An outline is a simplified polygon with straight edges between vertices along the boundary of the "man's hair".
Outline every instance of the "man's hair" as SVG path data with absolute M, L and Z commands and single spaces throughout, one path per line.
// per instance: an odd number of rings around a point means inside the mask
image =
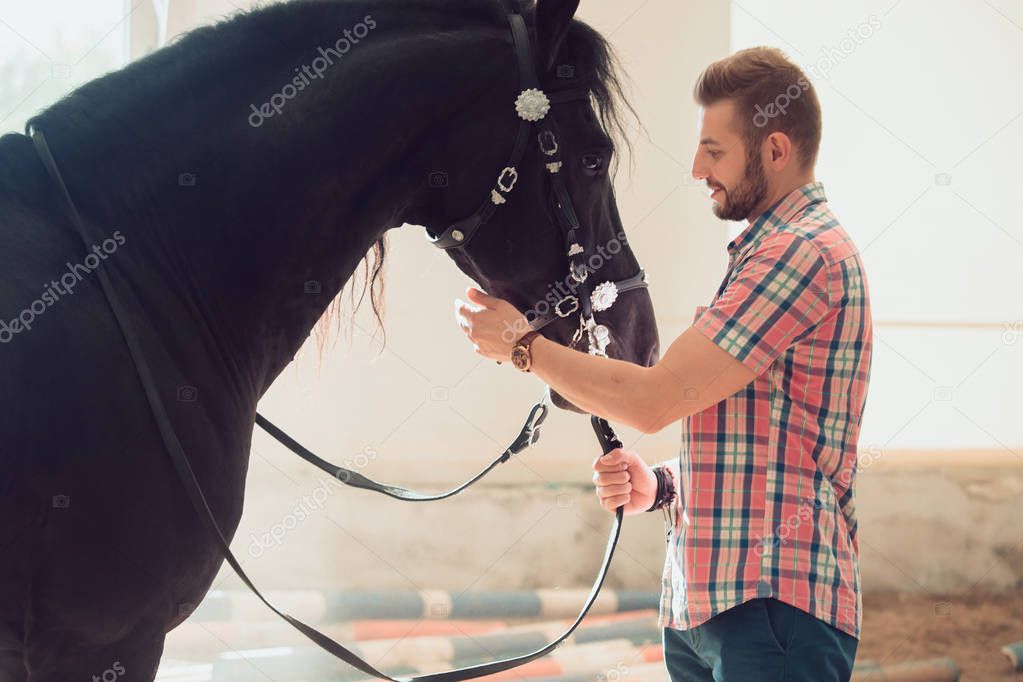
M 699 76 L 694 88 L 694 96 L 698 104 L 706 107 L 720 101 L 732 99 L 750 158 L 757 153 L 763 140 L 772 132 L 783 132 L 792 140 L 797 149 L 801 168 L 805 170 L 814 167 L 820 145 L 822 122 L 819 102 L 814 87 L 801 68 L 789 60 L 780 49 L 769 47 L 755 47 L 742 50 L 709 65 Z

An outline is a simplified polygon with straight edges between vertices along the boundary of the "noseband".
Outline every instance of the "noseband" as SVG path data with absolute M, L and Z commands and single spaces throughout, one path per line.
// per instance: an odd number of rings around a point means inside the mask
M 591 353 L 602 354 L 608 332 L 604 329 L 604 344 L 599 344 L 599 326 L 592 321 L 592 310 L 606 310 L 614 301 L 618 292 L 645 286 L 642 270 L 629 280 L 603 283 L 591 292 L 586 282 L 586 269 L 580 269 L 576 257 L 586 253 L 578 238 L 579 226 L 570 198 L 559 173 L 561 165 L 552 121 L 543 121 L 551 103 L 589 97 L 577 90 L 548 97 L 537 88 L 528 36 L 518 0 L 504 0 L 525 89 L 515 104 L 522 120 L 510 164 L 501 172 L 496 186 L 485 205 L 472 216 L 451 226 L 433 242 L 444 249 L 464 246 L 514 188 L 518 176 L 517 165 L 522 159 L 532 125 L 538 123 L 540 148 L 549 159 L 547 165 L 557 201 L 558 213 L 565 230 L 571 277 L 579 284 L 580 296 L 553 317 L 541 317 L 532 324 L 538 330 L 558 317 L 565 317 L 580 310 L 581 330 L 590 330 Z M 618 508 L 613 522 L 603 560 L 591 591 L 575 622 L 555 641 L 528 654 L 450 671 L 411 677 L 390 677 L 335 640 L 276 607 L 253 584 L 234 555 L 209 506 L 171 422 L 133 323 L 103 266 L 96 268 L 97 278 L 126 343 L 165 448 L 197 514 L 217 544 L 224 559 L 263 604 L 328 653 L 368 675 L 395 682 L 456 682 L 508 670 L 546 655 L 572 635 L 595 601 L 605 578 L 619 538 L 624 509 Z M 307 449 L 257 413 L 255 422 L 294 453 L 348 485 L 377 492 L 410 502 L 442 499 L 460 492 L 510 457 L 536 442 L 549 409 L 549 389 L 531 411 L 516 440 L 490 465 L 466 483 L 446 493 L 430 495 L 372 481 L 357 472 L 333 465 Z M 57 188 L 86 248 L 102 242 L 105 236 L 85 222 L 74 203 L 41 130 L 34 128 L 30 133 L 40 158 Z M 607 421 L 592 415 L 591 422 L 604 454 L 621 445 Z
M 587 263 L 594 249 L 595 235 L 582 229 L 570 195 L 561 172 L 563 165 L 555 121 L 548 114 L 554 105 L 581 100 L 590 101 L 589 90 L 567 89 L 548 94 L 541 90 L 531 54 L 529 37 L 518 0 L 505 0 L 518 61 L 522 91 L 514 103 L 520 121 L 510 160 L 500 172 L 491 193 L 473 214 L 450 225 L 440 235 L 427 237 L 436 246 L 445 250 L 465 248 L 481 228 L 508 199 L 518 180 L 520 167 L 530 140 L 535 136 L 545 162 L 555 213 L 563 233 L 571 290 L 552 306 L 543 301 L 549 310 L 530 321 L 531 330 L 538 331 L 556 320 L 579 313 L 579 326 L 569 346 L 573 347 L 587 333 L 590 354 L 605 356 L 610 337 L 607 327 L 596 323 L 592 313 L 609 310 L 620 293 L 647 287 L 644 270 L 620 281 L 605 281 L 592 288 L 588 276 L 594 269 Z

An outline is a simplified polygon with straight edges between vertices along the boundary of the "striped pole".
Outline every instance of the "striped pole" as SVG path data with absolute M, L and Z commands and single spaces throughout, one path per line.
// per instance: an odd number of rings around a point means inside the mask
M 298 590 L 268 593 L 268 598 L 284 610 L 301 619 L 320 624 L 375 619 L 399 620 L 416 619 L 444 620 L 449 619 L 486 619 L 575 618 L 589 591 L 572 589 L 500 592 L 472 592 L 456 593 L 438 590 L 396 592 L 304 591 Z M 267 619 L 270 613 L 262 603 L 248 593 L 236 591 L 211 591 L 188 619 L 200 622 L 238 620 L 249 621 Z M 606 591 L 601 593 L 589 613 L 595 615 L 654 609 L 659 607 L 659 594 L 652 592 Z
M 554 628 L 542 623 L 541 627 L 523 626 L 476 637 L 419 637 L 407 639 L 366 641 L 351 649 L 369 662 L 385 661 L 392 675 L 413 673 L 428 662 L 432 670 L 470 665 L 541 648 L 564 631 L 562 623 Z M 316 647 L 304 646 L 232 651 L 221 654 L 214 664 L 214 679 L 218 682 L 237 682 L 257 672 L 279 682 L 290 682 L 305 679 L 358 680 L 365 676 L 342 662 L 325 655 Z M 633 651 L 636 645 L 660 641 L 661 631 L 654 618 L 644 617 L 615 623 L 584 626 L 557 650 L 559 654 L 587 642 L 603 646 L 612 640 L 621 640 Z M 566 663 L 571 661 L 571 654 L 564 654 Z
M 624 665 L 603 671 L 532 679 L 531 682 L 596 682 L 600 681 L 607 682 L 663 682 L 666 678 L 667 673 L 663 662 L 657 663 L 644 663 L 633 665 Z M 490 677 L 485 677 L 481 680 L 490 680 Z
M 165 655 L 180 658 L 200 659 L 211 658 L 225 650 L 268 648 L 278 646 L 299 646 L 307 643 L 306 638 L 289 624 L 282 621 L 242 622 L 236 621 L 218 621 L 200 622 L 187 621 L 168 633 L 164 647 Z M 322 624 L 318 629 L 340 642 L 360 642 L 372 640 L 465 635 L 472 636 L 497 632 L 505 628 L 506 624 L 500 621 L 360 621 L 342 624 Z
M 479 682 L 506 682 L 514 680 L 529 680 L 533 682 L 548 680 L 578 679 L 584 682 L 596 682 L 598 678 L 608 682 L 627 682 L 634 673 L 656 671 L 655 682 L 662 682 L 665 674 L 663 662 L 663 650 L 660 644 L 652 644 L 637 646 L 625 641 L 609 641 L 560 648 L 550 655 L 514 669 L 479 678 Z M 459 667 L 479 661 L 459 662 L 454 666 L 437 664 L 418 667 L 421 672 L 432 672 L 447 667 Z
M 606 682 L 621 682 L 628 679 L 628 674 L 636 671 L 638 666 L 651 666 L 659 670 L 658 682 L 664 679 L 663 650 L 660 644 L 635 645 L 627 641 L 613 640 L 560 648 L 549 656 L 516 669 L 480 678 L 484 682 L 501 682 L 520 679 L 543 680 L 574 678 L 595 682 L 599 676 Z
M 213 657 L 224 650 L 266 648 L 278 646 L 301 646 L 307 643 L 304 637 L 287 623 L 279 621 L 233 622 L 212 621 L 206 622 L 189 620 L 168 634 L 164 650 L 168 656 L 197 660 Z M 430 637 L 439 638 L 470 637 L 478 641 L 479 636 L 504 632 L 538 631 L 553 639 L 571 624 L 571 620 L 526 624 L 510 627 L 502 621 L 463 620 L 459 621 L 407 620 L 394 621 L 378 620 L 367 620 L 341 624 L 327 624 L 320 627 L 329 636 L 344 642 L 366 642 L 372 640 L 402 640 Z M 590 627 L 627 621 L 634 623 L 656 623 L 657 611 L 651 610 L 587 617 L 586 625 L 580 631 L 583 642 L 601 635 L 599 630 L 591 631 Z

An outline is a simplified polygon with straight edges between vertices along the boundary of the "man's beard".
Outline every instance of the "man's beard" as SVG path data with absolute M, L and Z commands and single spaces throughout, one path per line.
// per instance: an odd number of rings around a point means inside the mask
M 766 197 L 768 188 L 762 162 L 758 154 L 747 160 L 745 176 L 731 189 L 726 189 L 724 193 L 725 203 L 716 203 L 713 207 L 714 214 L 722 220 L 739 221 L 750 217 L 755 209 Z

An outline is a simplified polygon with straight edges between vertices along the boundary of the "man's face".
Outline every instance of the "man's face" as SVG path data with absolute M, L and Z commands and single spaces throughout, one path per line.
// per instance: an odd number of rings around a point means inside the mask
M 713 210 L 716 216 L 724 220 L 738 221 L 752 217 L 758 210 L 768 193 L 768 187 L 759 150 L 747 150 L 741 131 L 742 126 L 731 100 L 723 100 L 701 109 L 700 142 L 693 162 L 692 175 L 698 180 L 704 180 L 712 192 L 710 197 L 714 202 Z

